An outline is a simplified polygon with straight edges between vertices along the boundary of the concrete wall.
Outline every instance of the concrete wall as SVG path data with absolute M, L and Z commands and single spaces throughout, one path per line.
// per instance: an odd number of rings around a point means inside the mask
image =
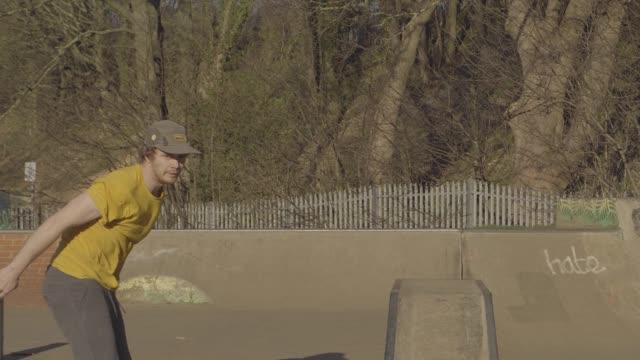
M 154 231 L 132 251 L 122 274 L 123 283 L 146 274 L 155 279 L 162 275 L 169 279 L 180 279 L 206 295 L 208 301 L 222 308 L 237 309 L 384 309 L 388 304 L 389 292 L 395 279 L 404 278 L 455 279 L 479 279 L 484 281 L 492 292 L 500 294 L 520 291 L 519 283 L 536 280 L 526 278 L 528 273 L 552 275 L 551 269 L 560 275 L 575 279 L 578 275 L 569 271 L 593 272 L 577 278 L 591 283 L 595 274 L 598 287 L 608 286 L 614 295 L 623 297 L 636 296 L 622 291 L 626 278 L 620 275 L 635 267 L 634 253 L 625 250 L 630 246 L 617 231 L 450 231 L 410 230 L 404 231 Z M 7 300 L 8 304 L 43 305 L 40 293 L 44 271 L 55 247 L 53 246 L 30 266 L 21 279 L 20 287 Z M 0 232 L 0 265 L 4 266 L 14 256 L 28 236 L 29 232 Z M 172 287 L 177 299 L 186 292 L 183 285 Z M 147 290 L 131 295 L 141 301 L 153 291 Z M 554 264 L 550 269 L 545 253 Z M 588 263 L 589 255 L 598 261 Z M 597 274 L 600 268 L 595 265 L 608 269 Z M 571 269 L 576 260 L 579 268 Z M 497 296 L 497 304 L 504 300 Z
M 436 279 L 482 279 L 491 292 L 500 296 L 496 297 L 497 305 L 510 305 L 509 301 L 535 301 L 535 294 L 529 299 L 513 299 L 512 294 L 529 291 L 526 284 L 554 277 L 558 280 L 565 279 L 576 286 L 593 285 L 604 291 L 622 287 L 628 272 L 636 265 L 628 260 L 627 246 L 620 231 L 441 231 L 408 231 L 156 231 L 134 249 L 122 273 L 123 284 L 145 275 L 161 276 L 165 279 L 182 279 L 206 295 L 211 303 L 222 308 L 237 309 L 308 309 L 312 310 L 383 309 L 388 306 L 389 293 L 395 279 L 419 278 Z M 172 287 L 165 284 L 154 284 L 136 293 L 128 299 L 149 300 L 154 287 L 185 294 L 190 292 L 184 285 Z
M 460 231 L 155 231 L 132 251 L 122 274 L 124 284 L 134 278 L 146 275 L 161 275 L 186 280 L 206 294 L 214 305 L 227 309 L 265 309 L 312 310 L 383 309 L 388 306 L 389 292 L 396 278 L 459 279 L 461 274 L 460 257 Z M 143 298 L 153 291 L 152 286 L 136 293 Z M 182 285 L 174 290 L 185 292 L 186 287 Z

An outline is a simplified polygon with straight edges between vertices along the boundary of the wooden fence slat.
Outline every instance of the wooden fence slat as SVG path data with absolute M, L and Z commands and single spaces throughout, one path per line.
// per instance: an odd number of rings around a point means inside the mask
M 407 189 L 406 184 L 401 184 L 400 187 L 400 203 L 401 224 L 400 228 L 405 228 L 405 230 L 408 226 L 408 208 L 409 208 L 408 204 Z
M 367 214 L 365 227 L 369 229 L 373 228 L 374 227 L 374 223 L 373 214 L 375 213 L 374 208 L 375 205 L 376 207 L 376 201 L 374 201 L 374 187 L 370 184 L 368 187 L 367 185 L 368 203 L 368 210 Z
M 434 189 L 434 228 L 440 228 L 440 186 L 435 186 Z
M 337 190 L 333 192 L 333 204 L 334 224 L 334 228 L 336 229 L 340 229 L 342 225 L 341 223 L 341 219 L 340 217 L 342 212 L 341 209 L 341 195 L 340 191 Z
M 335 205 L 336 199 L 336 193 L 337 192 L 333 191 L 330 194 L 331 209 L 330 207 L 331 214 L 331 226 L 332 230 L 337 228 L 336 219 L 336 209 Z
M 394 227 L 396 228 L 400 228 L 400 205 L 399 192 L 400 194 L 399 188 L 400 184 L 394 184 L 392 187 L 392 196 L 390 199 L 393 203 L 393 215 L 392 215 Z
M 452 207 L 452 193 L 451 182 L 446 183 L 445 211 L 445 216 L 447 220 L 446 223 L 446 228 L 451 229 L 453 225 L 452 224 L 452 211 L 451 213 Z
M 469 182 L 467 181 L 463 181 L 462 184 L 462 195 L 463 195 L 461 200 L 462 204 L 461 208 L 462 214 L 462 226 L 460 226 L 464 229 L 468 228 L 467 220 L 468 214 L 468 204 Z
M 349 192 L 350 192 L 351 204 L 351 228 L 353 229 L 357 229 L 358 217 L 358 196 L 357 189 L 350 189 Z
M 409 202 L 409 208 L 410 228 L 415 229 L 418 220 L 417 219 L 417 203 L 416 201 L 417 199 L 416 184 L 410 184 L 409 187 L 409 192 L 408 196 Z
M 431 228 L 431 204 L 430 187 L 428 184 L 424 184 L 423 187 L 423 196 L 422 194 L 423 200 L 423 228 L 427 228 L 425 229 Z
M 398 228 L 402 229 L 406 227 L 406 218 L 405 214 L 406 210 L 405 200 L 406 200 L 404 188 L 405 188 L 405 184 L 400 184 L 396 186 L 397 215 L 398 223 Z
M 357 187 L 352 190 L 352 219 L 353 223 L 352 224 L 352 228 L 357 229 L 359 228 L 359 224 L 360 204 L 360 195 Z
M 379 220 L 378 218 L 379 224 L 379 228 L 386 228 L 386 223 L 388 218 L 387 211 L 387 202 L 386 191 L 387 185 L 385 184 L 381 186 L 380 187 L 380 196 L 379 200 L 380 204 L 381 204 L 379 214 L 378 212 Z
M 507 204 L 506 197 L 506 191 L 505 193 L 506 188 L 504 185 L 500 185 L 501 208 L 501 218 L 500 225 L 502 226 L 506 226 L 506 202 Z
M 451 219 L 451 228 L 454 229 L 459 227 L 457 223 L 457 199 L 458 201 L 459 190 L 457 186 L 457 182 L 452 182 L 451 185 L 451 193 L 450 197 L 451 209 L 450 213 Z
M 363 185 L 358 188 L 360 194 L 359 199 L 359 212 L 358 210 L 359 218 L 359 229 L 366 229 L 366 224 L 368 216 L 368 206 L 369 202 L 368 191 L 368 187 Z
M 509 196 L 509 226 L 516 226 L 516 215 L 515 190 L 513 187 L 509 187 L 509 192 L 508 190 Z
M 391 185 L 390 188 L 389 200 L 390 202 L 390 212 L 391 210 L 390 217 L 390 226 L 394 228 L 399 228 L 398 215 L 398 202 L 397 195 L 398 197 L 397 185 Z
M 485 185 L 487 185 L 483 182 L 480 182 L 478 187 L 480 192 L 479 197 L 478 195 L 479 201 L 478 208 L 480 215 L 480 219 L 477 225 L 484 226 L 486 225 L 486 190 Z
M 493 226 L 497 225 L 496 217 L 497 213 L 497 205 L 496 201 L 497 195 L 496 188 L 496 184 L 489 184 L 489 189 L 490 203 L 491 203 L 490 207 L 490 211 L 489 215 L 490 219 L 490 225 L 494 225 Z
M 395 200 L 394 202 L 395 190 L 394 192 L 395 187 L 391 184 L 389 184 L 388 187 L 387 200 L 388 202 L 387 207 L 388 212 L 387 217 L 388 219 L 387 228 L 394 228 L 397 226 L 395 222 Z
M 426 212 L 429 226 L 427 227 L 433 229 L 434 227 L 434 207 L 435 209 L 434 200 L 434 189 L 432 185 L 429 185 L 427 189 L 428 196 L 428 200 L 429 204 Z
M 416 210 L 414 184 L 407 184 L 403 195 L 405 199 L 404 204 L 405 202 L 405 220 L 406 228 L 411 229 L 415 228 L 416 218 L 415 219 L 416 214 Z
M 492 198 L 491 193 L 491 188 L 489 183 L 485 182 L 484 184 L 485 192 L 484 190 L 485 196 L 485 226 L 487 226 L 491 225 Z
M 516 210 L 518 214 L 518 221 L 516 225 L 519 226 L 523 226 L 524 222 L 522 216 L 522 210 L 523 206 L 522 201 L 522 189 L 523 188 L 519 187 L 517 188 L 516 199 L 517 203 Z
M 527 188 L 523 188 L 523 196 L 524 212 L 523 210 L 524 224 L 522 224 L 526 227 L 530 226 L 529 216 L 530 217 L 529 196 L 529 192 Z
M 464 194 L 463 185 L 464 183 L 459 181 L 458 183 L 457 181 L 457 202 L 456 215 L 457 213 L 456 220 L 456 228 L 463 228 L 463 215 L 462 211 L 463 207 L 462 202 L 464 198 Z
M 354 229 L 354 218 L 355 213 L 354 208 L 355 202 L 354 193 L 352 189 L 349 188 L 345 190 L 346 200 L 347 210 L 348 218 L 347 216 L 348 228 L 350 229 Z
M 359 216 L 358 224 L 358 228 L 361 229 L 365 228 L 365 222 L 367 211 L 367 204 L 368 200 L 367 195 L 367 190 L 366 186 L 361 186 L 358 188 L 359 194 L 359 208 L 358 212 Z
M 427 214 L 427 188 L 426 184 L 422 183 L 423 184 L 419 184 L 419 221 L 419 228 L 423 229 L 427 228 L 428 221 Z
M 499 189 L 498 184 L 493 184 L 493 212 L 492 216 L 493 220 L 493 225 L 496 226 L 500 225 L 500 200 Z
M 548 208 L 550 197 L 548 193 L 544 193 L 543 196 L 543 203 L 544 209 L 543 207 L 544 216 L 544 220 L 543 225 L 545 226 L 549 225 L 549 220 L 548 222 L 549 215 Z
M 489 183 L 485 182 L 483 182 L 483 188 L 484 206 L 483 210 L 484 224 L 485 227 L 489 225 L 490 225 L 490 205 L 491 207 L 490 200 L 491 200 Z
M 500 184 L 494 184 L 495 190 L 495 194 L 496 200 L 495 198 L 496 209 L 495 218 L 496 226 L 502 226 L 502 212 L 503 208 L 502 203 L 503 199 L 501 191 L 502 191 L 502 188 Z
M 456 219 L 456 206 L 458 191 L 456 182 L 451 182 L 450 184 L 450 188 L 449 203 L 450 209 L 449 213 L 450 219 L 450 228 L 453 229 L 457 228 Z

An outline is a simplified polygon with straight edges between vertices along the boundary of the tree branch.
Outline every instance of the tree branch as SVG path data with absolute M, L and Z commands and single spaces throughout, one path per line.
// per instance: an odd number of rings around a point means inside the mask
M 11 10 L 5 13 L 0 13 L 0 18 L 12 16 L 18 13 L 23 12 L 36 10 L 44 5 L 49 2 L 51 2 L 51 0 L 43 0 L 38 4 L 34 6 L 31 8 L 22 8 Z
M 81 33 L 71 40 L 62 46 L 57 48 L 57 52 L 53 58 L 41 69 L 38 76 L 29 84 L 20 91 L 17 96 L 15 101 L 11 104 L 7 110 L 0 114 L 0 123 L 14 110 L 19 106 L 23 99 L 34 91 L 42 82 L 48 74 L 58 63 L 67 50 L 68 50 L 77 43 L 93 35 L 103 35 L 121 32 L 132 32 L 128 29 L 118 28 L 120 29 L 99 30 L 92 30 Z

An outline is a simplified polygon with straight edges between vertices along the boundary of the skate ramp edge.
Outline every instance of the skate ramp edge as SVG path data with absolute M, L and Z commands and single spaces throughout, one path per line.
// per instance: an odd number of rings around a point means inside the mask
M 443 359 L 452 360 L 459 359 L 498 360 L 496 332 L 491 294 L 480 280 L 440 280 L 418 279 L 400 279 L 395 282 L 390 294 L 385 355 L 385 360 Z

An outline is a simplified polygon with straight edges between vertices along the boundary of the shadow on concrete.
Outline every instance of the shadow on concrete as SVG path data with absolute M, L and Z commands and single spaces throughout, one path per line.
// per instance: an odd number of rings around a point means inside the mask
M 67 345 L 67 343 L 54 343 L 46 345 L 37 347 L 23 350 L 14 352 L 3 356 L 1 360 L 17 360 L 27 358 L 34 355 L 63 346 Z
M 282 360 L 349 360 L 345 357 L 345 353 L 323 353 L 325 354 L 320 354 L 302 358 L 301 358 L 279 359 Z
M 554 281 L 550 275 L 530 272 L 518 272 L 516 277 L 524 304 L 516 306 L 509 306 L 508 310 L 516 321 L 520 323 L 545 323 L 554 322 L 567 323 L 571 321 L 570 315 L 565 308 Z

